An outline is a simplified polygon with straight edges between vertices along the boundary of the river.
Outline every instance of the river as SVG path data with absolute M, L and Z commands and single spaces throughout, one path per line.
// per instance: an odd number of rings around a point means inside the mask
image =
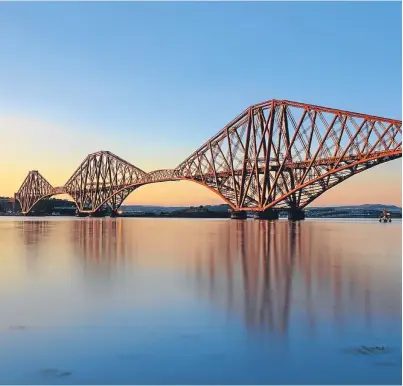
M 307 220 L 300 222 L 214 219 L 78 218 L 31 218 L 3 217 L 0 221 L 0 384 L 363 384 L 401 384 L 401 311 L 402 223 L 398 219 L 387 225 L 374 220 Z

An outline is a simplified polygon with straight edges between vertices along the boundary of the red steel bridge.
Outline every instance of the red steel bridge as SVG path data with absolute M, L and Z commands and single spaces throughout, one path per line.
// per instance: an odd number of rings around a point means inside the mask
M 88 155 L 63 187 L 54 187 L 37 171 L 30 171 L 15 196 L 21 206 L 22 214 L 28 214 L 40 200 L 59 194 L 68 194 L 74 199 L 79 213 L 93 215 L 109 207 L 113 215 L 130 193 L 144 185 L 157 182 L 183 180 L 197 183 L 206 187 L 221 197 L 233 209 L 233 218 L 246 218 L 246 211 L 254 211 L 257 218 L 278 218 L 278 210 L 288 210 L 292 219 L 303 219 L 303 208 L 329 189 L 357 174 L 380 164 L 402 156 L 402 121 L 284 100 L 270 100 L 249 107 L 239 115 L 174 169 L 157 170 L 148 173 L 108 151 L 101 151 Z

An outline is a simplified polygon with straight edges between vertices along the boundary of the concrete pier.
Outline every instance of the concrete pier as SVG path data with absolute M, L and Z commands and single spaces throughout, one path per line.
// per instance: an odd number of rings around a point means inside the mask
M 288 213 L 288 220 L 295 221 L 304 220 L 305 218 L 305 212 L 304 210 L 295 208 L 296 209 L 291 209 Z
M 254 216 L 253 214 L 254 219 L 261 220 L 277 220 L 279 217 L 279 212 L 271 209 L 267 209 L 269 210 L 262 211 L 258 211 L 254 212 Z
M 90 213 L 89 217 L 97 218 L 101 218 L 106 217 L 107 213 L 104 211 L 99 211 L 91 213 Z
M 231 219 L 243 220 L 247 218 L 247 213 L 244 211 L 232 211 L 231 214 Z

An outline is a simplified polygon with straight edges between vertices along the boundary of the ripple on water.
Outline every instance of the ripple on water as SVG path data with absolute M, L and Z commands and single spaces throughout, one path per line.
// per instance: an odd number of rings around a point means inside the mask
M 47 377 L 63 377 L 70 376 L 72 373 L 68 371 L 65 371 L 54 368 L 48 368 L 40 371 L 41 374 Z

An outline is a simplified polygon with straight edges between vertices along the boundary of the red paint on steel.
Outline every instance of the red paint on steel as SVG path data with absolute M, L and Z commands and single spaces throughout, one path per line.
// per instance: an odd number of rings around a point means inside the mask
M 364 114 L 284 100 L 272 100 L 250 106 L 174 169 L 158 170 L 148 173 L 108 151 L 101 151 L 89 154 L 69 179 L 64 186 L 53 188 L 38 171 L 31 171 L 14 197 L 21 203 L 22 213 L 28 213 L 41 199 L 58 194 L 70 194 L 80 212 L 93 213 L 106 206 L 115 212 L 131 192 L 143 185 L 157 182 L 186 180 L 200 184 L 217 194 L 234 210 L 261 211 L 270 208 L 303 208 L 329 189 L 354 175 L 371 168 L 379 164 L 402 156 L 402 138 L 401 121 Z

